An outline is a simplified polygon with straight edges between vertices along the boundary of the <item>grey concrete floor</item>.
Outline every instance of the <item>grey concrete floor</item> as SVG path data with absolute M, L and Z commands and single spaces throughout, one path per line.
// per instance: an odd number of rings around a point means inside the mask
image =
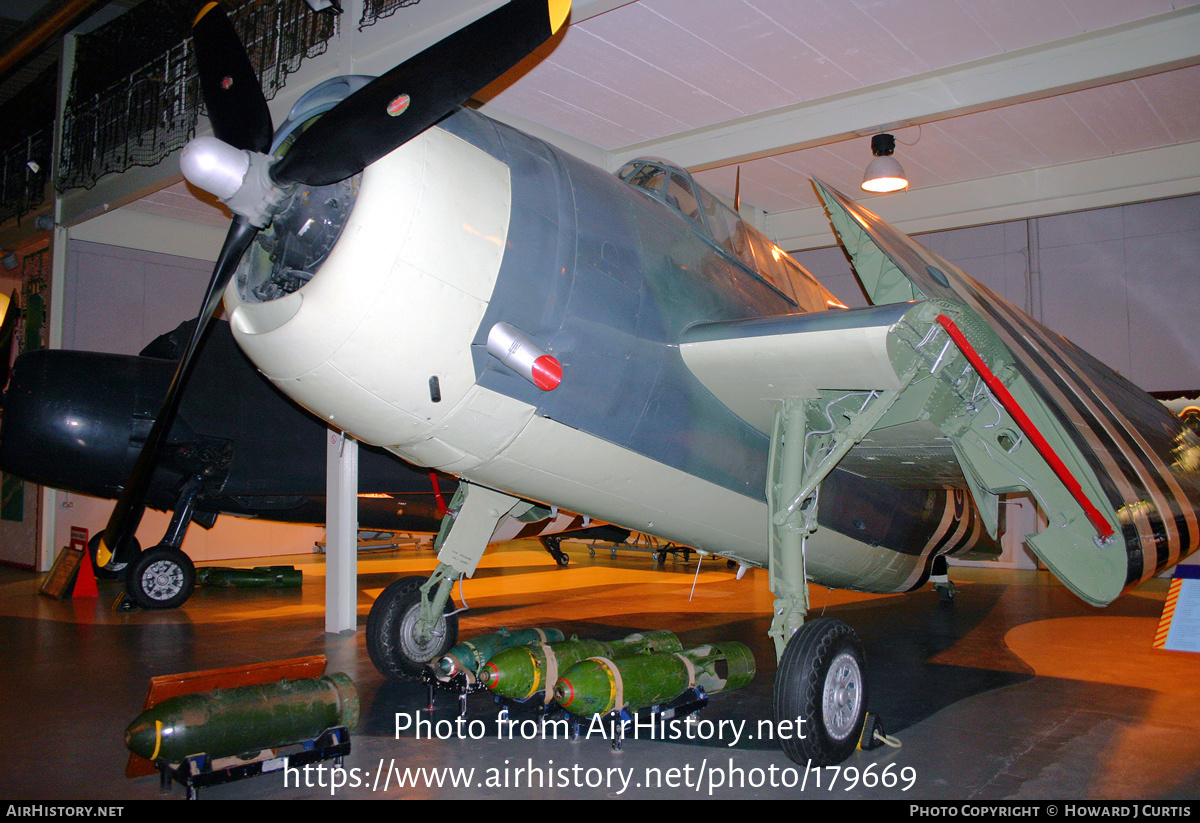
M 417 738 L 408 730 L 396 733 L 397 717 L 452 721 L 456 702 L 443 694 L 430 714 L 423 686 L 390 684 L 372 668 L 361 632 L 373 597 L 398 575 L 427 573 L 434 565 L 430 553 L 414 550 L 360 558 L 359 632 L 332 636 L 323 632 L 323 563 L 319 557 L 286 558 L 306 571 L 302 591 L 202 589 L 179 611 L 118 614 L 109 609 L 119 584 L 102 581 L 100 598 L 56 601 L 37 595 L 37 574 L 0 569 L 2 723 L 8 740 L 0 774 L 0 798 L 46 800 L 179 799 L 179 786 L 164 794 L 155 775 L 126 779 L 123 729 L 141 709 L 150 676 L 319 654 L 328 656 L 327 670 L 349 673 L 359 689 L 363 716 L 342 772 L 277 773 L 204 790 L 201 799 L 434 798 L 654 798 L 1191 799 L 1200 798 L 1200 656 L 1151 649 L 1167 583 L 1155 580 L 1102 611 L 1084 605 L 1045 573 L 953 568 L 960 592 L 952 604 L 941 604 L 931 590 L 877 598 L 813 589 L 814 609 L 852 624 L 866 645 L 870 708 L 901 746 L 855 753 L 840 769 L 804 770 L 756 732 L 770 729 L 774 661 L 766 635 L 770 605 L 765 572 L 750 572 L 739 582 L 723 563 L 668 560 L 657 567 L 646 553 L 597 551 L 567 544 L 573 563 L 561 569 L 534 543 L 511 543 L 489 552 L 475 579 L 466 582 L 461 637 L 507 627 L 556 626 L 568 634 L 614 639 L 640 629 L 672 629 L 689 645 L 734 638 L 751 644 L 758 662 L 757 680 L 743 691 L 714 695 L 698 723 L 675 732 L 692 740 L 630 739 L 618 751 L 599 732 L 562 740 L 527 723 L 499 732 L 495 704 L 484 694 L 468 698 L 469 739 L 459 739 L 445 722 Z

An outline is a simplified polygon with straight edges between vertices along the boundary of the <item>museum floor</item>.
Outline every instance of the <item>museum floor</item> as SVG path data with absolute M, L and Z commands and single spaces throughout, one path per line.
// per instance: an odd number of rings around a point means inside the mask
M 765 572 L 750 572 L 740 581 L 722 563 L 672 560 L 656 567 L 647 553 L 597 551 L 567 543 L 571 566 L 559 569 L 536 543 L 511 543 L 490 551 L 465 592 L 471 610 L 461 616 L 461 637 L 503 627 L 557 626 L 567 633 L 611 639 L 642 628 L 672 629 L 690 646 L 708 640 L 741 639 L 754 648 L 760 674 L 747 690 L 712 697 L 696 736 L 725 723 L 719 737 L 706 741 L 628 740 L 619 752 L 597 734 L 572 741 L 537 735 L 502 740 L 491 725 L 481 739 L 420 739 L 395 732 L 397 712 L 406 718 L 426 704 L 424 688 L 387 685 L 368 660 L 361 630 L 372 600 L 394 577 L 431 570 L 431 553 L 410 549 L 359 558 L 359 633 L 331 636 L 323 633 L 323 562 L 319 556 L 285 559 L 304 568 L 303 590 L 199 589 L 185 607 L 173 612 L 113 614 L 116 584 L 101 582 L 101 598 L 59 602 L 37 595 L 37 575 L 0 568 L 4 754 L 0 790 L 4 799 L 179 799 L 181 788 L 162 795 L 155 775 L 126 780 L 123 728 L 140 710 L 150 676 L 317 654 L 327 654 L 329 671 L 345 671 L 357 682 L 363 718 L 344 766 L 362 786 L 330 789 L 328 773 L 309 773 L 311 787 L 285 786 L 281 772 L 205 790 L 200 798 L 443 797 L 535 798 L 620 797 L 872 797 L 964 799 L 1200 798 L 1200 657 L 1150 649 L 1167 585 L 1156 579 L 1104 610 L 1086 607 L 1045 573 L 952 568 L 960 592 L 953 604 L 941 604 L 930 588 L 906 595 L 867 597 L 813 589 L 814 608 L 853 624 L 866 645 L 871 709 L 903 746 L 856 753 L 842 771 L 803 775 L 767 740 L 734 739 L 738 719 L 750 730 L 771 715 L 770 693 L 775 667 L 766 636 L 770 605 Z M 468 718 L 491 719 L 495 705 L 483 694 L 468 700 Z M 432 718 L 454 718 L 454 700 L 443 696 Z M 461 768 L 471 785 L 458 789 L 429 784 L 456 778 Z M 399 789 L 394 776 L 407 768 L 420 785 Z

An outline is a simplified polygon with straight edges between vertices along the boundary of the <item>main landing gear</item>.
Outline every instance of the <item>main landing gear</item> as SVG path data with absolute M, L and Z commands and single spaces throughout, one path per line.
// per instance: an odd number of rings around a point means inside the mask
M 130 563 L 125 578 L 126 595 L 118 602 L 118 609 L 128 609 L 134 606 L 150 610 L 178 608 L 192 595 L 196 581 L 196 573 L 192 561 L 180 548 L 194 514 L 193 505 L 203 483 L 203 476 L 198 474 L 185 483 L 163 539 L 159 544 L 136 555 Z
M 795 763 L 820 767 L 841 763 L 859 747 L 867 721 L 867 692 L 863 646 L 851 627 L 840 621 L 822 617 L 806 622 L 809 606 L 804 542 L 816 532 L 819 489 L 822 481 L 844 453 L 857 441 L 896 399 L 897 392 L 884 392 L 868 400 L 842 431 L 818 430 L 809 438 L 805 400 L 786 401 L 775 414 L 768 471 L 769 548 L 768 559 L 770 587 L 775 597 L 770 635 L 774 641 L 778 662 L 774 693 L 775 722 L 791 724 L 792 736 L 783 740 L 783 751 Z
M 378 670 L 390 679 L 401 680 L 420 676 L 422 670 L 428 663 L 442 657 L 457 641 L 458 625 L 453 602 L 447 598 L 441 614 L 430 625 L 422 621 L 422 587 L 427 581 L 420 577 L 404 577 L 390 584 L 376 600 L 369 613 L 366 631 L 366 639 L 369 656 Z
M 426 665 L 438 659 L 457 642 L 458 620 L 450 594 L 454 581 L 472 575 L 499 520 L 506 515 L 520 516 L 533 508 L 532 504 L 489 489 L 462 482 L 455 495 L 435 543 L 439 564 L 429 578 L 407 577 L 390 584 L 372 606 L 366 628 L 367 649 L 376 668 L 389 679 L 401 681 L 419 677 Z

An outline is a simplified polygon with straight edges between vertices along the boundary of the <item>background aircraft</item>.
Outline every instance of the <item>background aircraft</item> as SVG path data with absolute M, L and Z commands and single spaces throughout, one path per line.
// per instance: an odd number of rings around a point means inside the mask
M 817 186 L 873 306 L 846 311 L 817 281 L 676 166 L 653 160 L 631 162 L 613 177 L 529 136 L 454 106 L 561 26 L 565 4 L 513 0 L 337 103 L 276 160 L 264 154 L 270 118 L 265 106 L 244 93 L 219 97 L 242 49 L 211 10 L 196 25 L 196 50 L 227 61 L 219 72 L 205 66 L 216 138 L 193 141 L 181 162 L 190 181 L 218 194 L 237 215 L 213 275 L 206 313 L 222 291 L 237 343 L 283 392 L 358 438 L 464 479 L 465 500 L 429 580 L 400 579 L 379 596 L 368 619 L 367 644 L 374 662 L 389 677 L 413 673 L 455 641 L 455 618 L 446 614 L 452 580 L 473 573 L 497 518 L 524 499 L 550 503 L 768 569 L 776 601 L 771 630 L 779 660 L 774 699 L 777 719 L 804 718 L 808 734 L 783 746 L 796 762 L 835 763 L 852 753 L 865 725 L 866 695 L 858 637 L 838 620 L 807 620 L 807 583 L 875 592 L 901 592 L 922 584 L 936 555 L 995 547 L 1002 493 L 1023 491 L 1035 496 L 1050 525 L 1027 541 L 1063 582 L 1086 601 L 1100 605 L 1197 549 L 1200 439 L 1134 387 L 839 193 Z M 136 519 L 145 472 L 137 468 L 104 538 L 112 546 Z M 168 401 L 155 427 L 167 427 L 174 411 Z
M 180 606 L 192 592 L 195 574 L 180 548 L 191 521 L 210 528 L 221 513 L 286 522 L 323 524 L 325 520 L 326 427 L 267 383 L 234 344 L 227 322 L 215 322 L 196 362 L 196 380 L 191 384 L 160 453 L 146 499 L 150 507 L 176 513 L 165 536 L 153 549 L 141 552 L 135 538 L 116 559 L 131 598 L 144 609 Z M 168 388 L 182 348 L 196 323 L 190 321 L 156 339 L 137 356 L 58 350 L 35 351 L 18 358 L 6 395 L 0 429 L 0 468 L 34 483 L 101 498 L 117 499 L 136 460 L 152 418 Z M 413 467 L 382 449 L 364 446 L 359 458 L 360 528 L 436 534 L 459 483 L 453 478 Z M 525 522 L 513 521 L 496 530 L 495 541 L 559 533 L 592 525 L 584 518 L 566 512 L 541 519 L 536 512 Z M 568 557 L 556 548 L 550 553 L 564 566 Z M 143 574 L 157 563 L 166 575 Z M 99 534 L 90 546 L 94 557 Z

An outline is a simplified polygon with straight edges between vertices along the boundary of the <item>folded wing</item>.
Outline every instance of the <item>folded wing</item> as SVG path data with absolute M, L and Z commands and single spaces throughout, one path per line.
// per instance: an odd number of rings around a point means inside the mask
M 901 486 L 969 488 L 992 535 L 999 529 L 998 498 L 1004 493 L 1027 492 L 1035 497 L 1049 521 L 1046 529 L 1028 539 L 1032 549 L 1081 599 L 1104 606 L 1124 590 L 1175 563 L 1198 548 L 1197 504 L 1200 499 L 1200 439 L 1136 387 L 857 204 L 818 183 L 835 227 L 874 306 L 864 309 L 803 314 L 694 327 L 681 342 L 681 352 L 691 372 L 733 411 L 772 438 L 779 438 L 781 408 L 803 409 L 806 447 L 803 474 L 809 485 L 817 485 L 834 465 L 856 474 Z

